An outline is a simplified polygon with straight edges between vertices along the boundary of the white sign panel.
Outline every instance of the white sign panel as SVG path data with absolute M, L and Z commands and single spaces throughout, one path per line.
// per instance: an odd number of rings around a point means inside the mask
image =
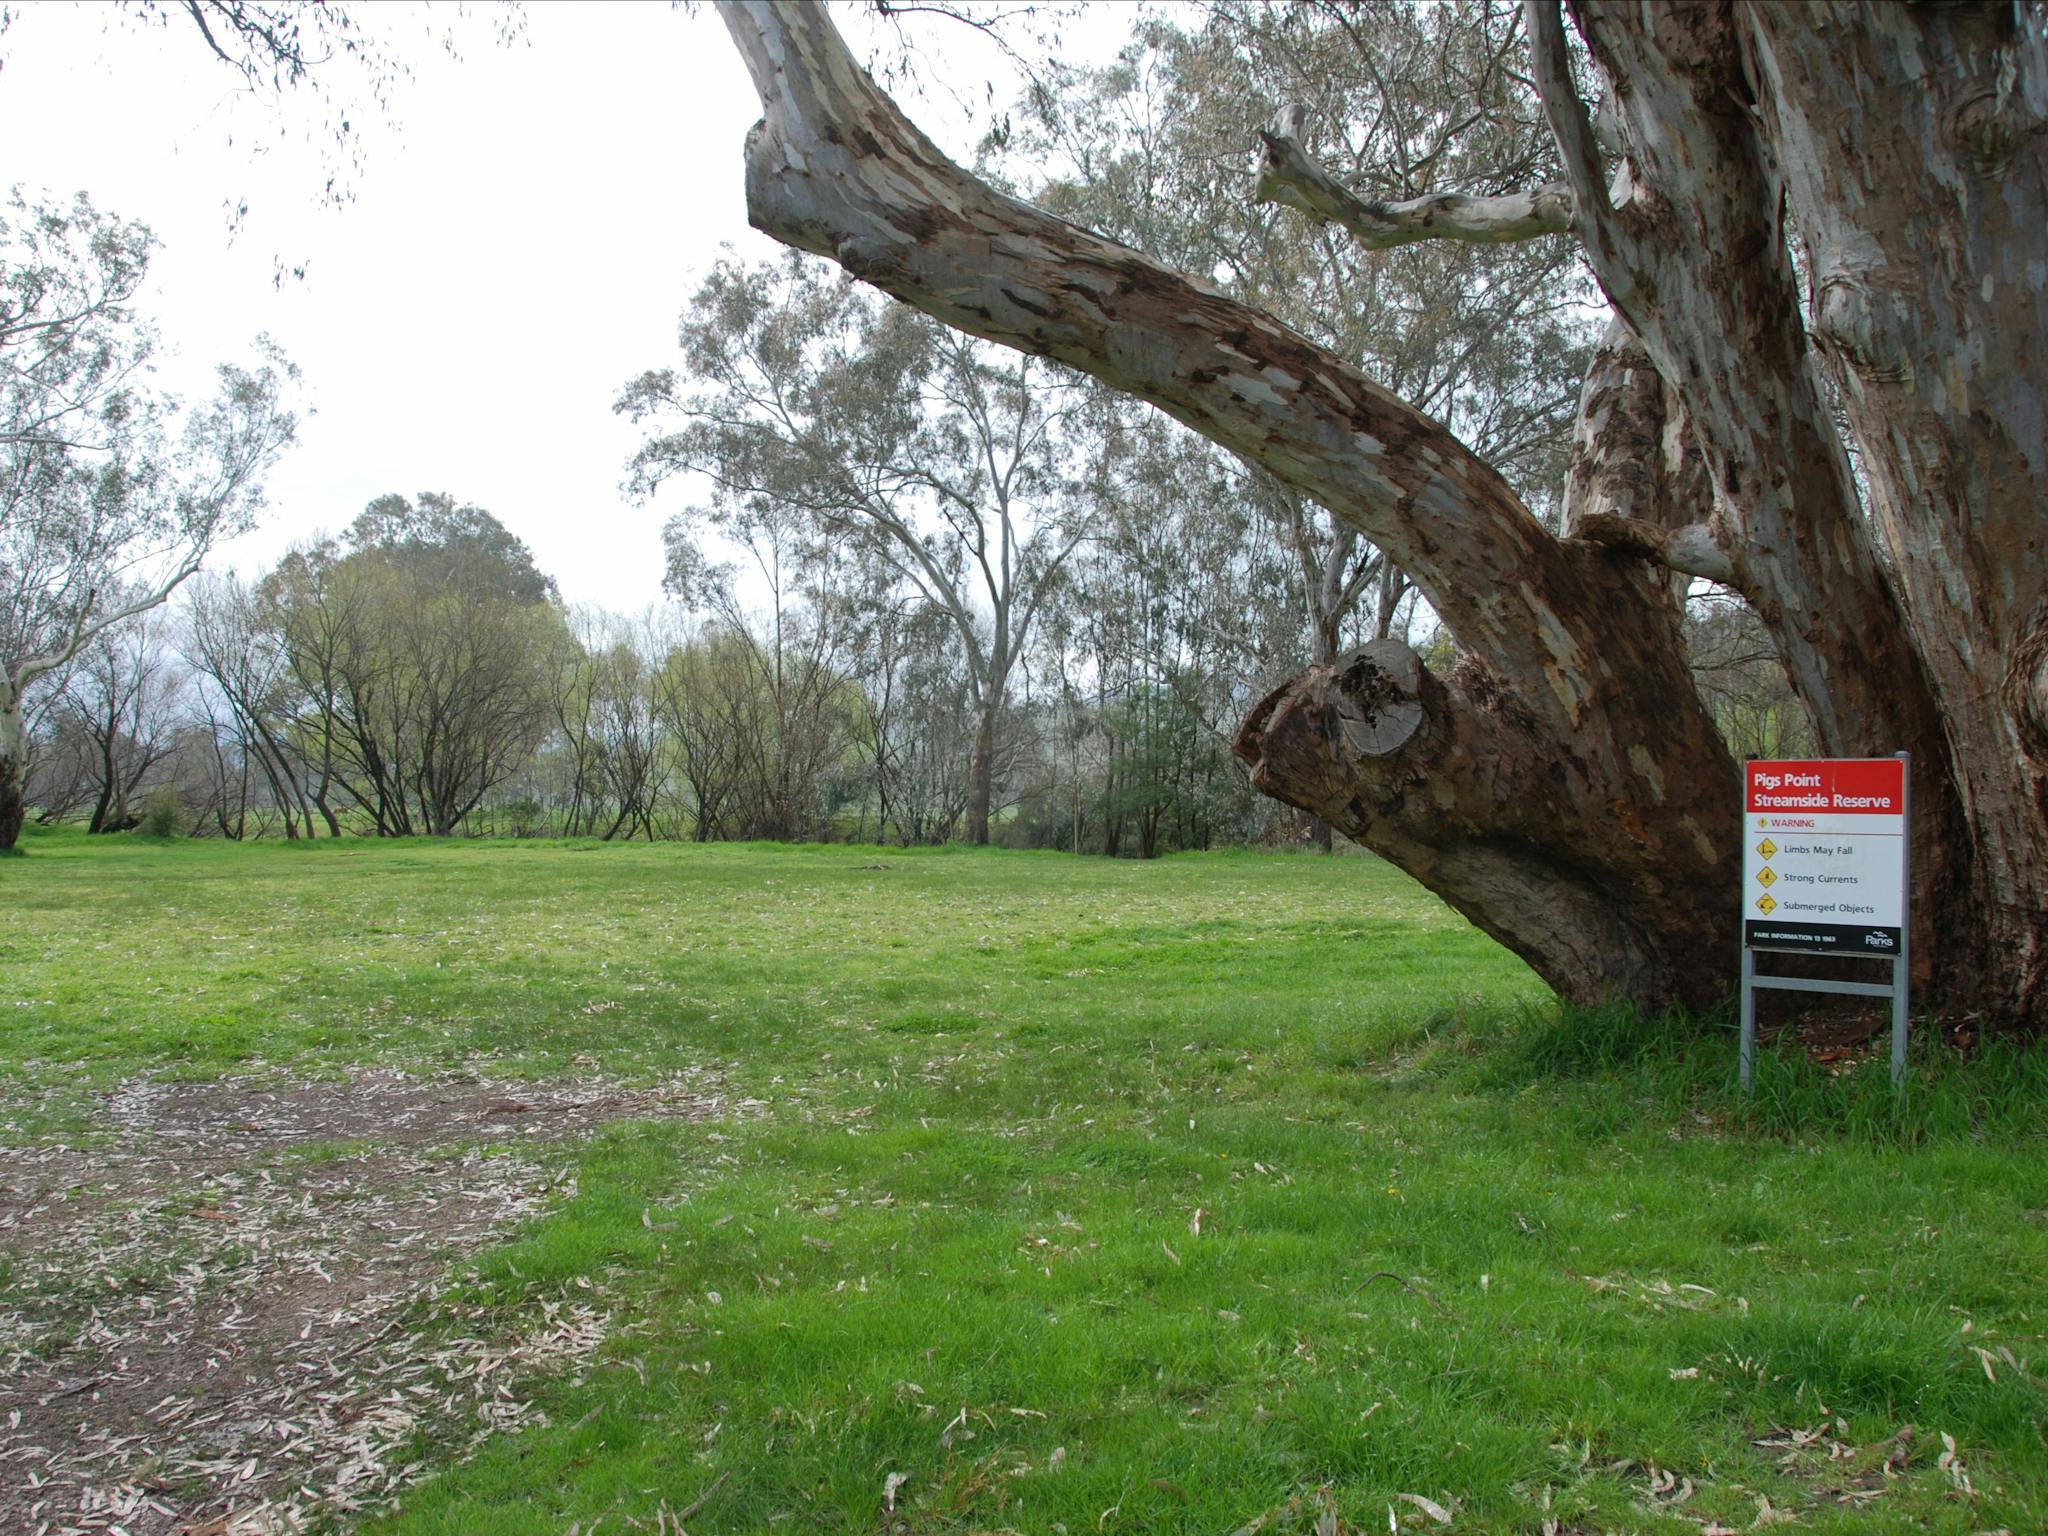
M 1752 761 L 1745 766 L 1744 944 L 1748 947 L 1892 956 L 1899 953 L 1906 921 L 1906 791 L 1904 762 L 1897 758 L 1870 759 Z

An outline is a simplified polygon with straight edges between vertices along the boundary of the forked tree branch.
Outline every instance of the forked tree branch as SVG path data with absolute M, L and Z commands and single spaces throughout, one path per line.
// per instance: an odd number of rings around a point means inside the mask
M 1599 132 L 1574 79 L 1560 0 L 1522 0 L 1535 86 L 1558 148 L 1574 202 L 1572 224 L 1615 308 L 1632 319 L 1640 301 L 1638 264 L 1627 230 L 1616 209 L 1627 198 L 1631 168 L 1626 157 L 1620 163 L 1613 188 L 1608 183 Z M 1617 137 L 1619 130 L 1610 119 L 1607 138 Z
M 1594 217 L 1611 212 L 1600 151 L 1598 132 L 1573 80 L 1560 0 L 1524 0 L 1525 23 L 1530 41 L 1532 67 L 1538 92 L 1562 157 L 1567 179 L 1584 210 Z

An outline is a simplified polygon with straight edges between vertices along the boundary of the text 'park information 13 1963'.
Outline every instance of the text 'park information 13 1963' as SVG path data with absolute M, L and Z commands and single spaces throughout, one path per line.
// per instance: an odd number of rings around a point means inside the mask
M 1793 949 L 1889 956 L 1899 953 L 1905 909 L 1905 763 L 1896 758 L 1752 762 L 1745 766 L 1744 944 L 1752 948 Z

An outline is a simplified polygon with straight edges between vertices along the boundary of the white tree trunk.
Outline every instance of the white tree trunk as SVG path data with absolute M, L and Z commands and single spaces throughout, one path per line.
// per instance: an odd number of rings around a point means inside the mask
M 992 700 L 977 709 L 967 768 L 966 836 L 969 845 L 984 846 L 989 842 L 993 789 L 995 715 L 999 705 Z
M 1912 751 L 1916 791 L 1916 961 L 1948 1006 L 2048 1027 L 2048 759 L 2026 745 L 2037 696 L 2020 661 L 2048 618 L 2042 508 L 2048 505 L 2048 279 L 2043 278 L 2048 206 L 2048 144 L 2041 133 L 2048 77 L 2040 14 L 2023 7 L 1777 3 L 1625 5 L 1583 0 L 1572 11 L 1611 93 L 1626 169 L 1610 199 L 1587 156 L 1575 159 L 1575 225 L 1598 276 L 1676 397 L 1714 490 L 1715 513 L 1693 531 L 1633 546 L 1674 568 L 1714 575 L 1747 596 L 1776 640 L 1827 751 L 1852 755 Z M 1561 145 L 1579 144 L 1584 113 L 1563 67 L 1555 0 L 1528 0 L 1538 77 Z M 1874 499 L 1862 508 L 1809 340 L 1839 388 Z M 1812 278 L 1808 320 L 1789 246 L 1803 241 Z M 1602 523 L 1587 531 L 1622 547 L 1630 536 Z
M 1953 954 L 1959 963 L 2013 976 L 2037 1013 L 2048 976 L 2048 488 L 2048 395 L 2041 352 L 2048 332 L 2048 34 L 2040 12 L 2016 6 L 1890 7 L 1805 0 L 1745 8 L 1742 35 L 1791 212 L 1808 249 L 1813 297 L 1812 331 L 1846 408 L 1871 492 L 1870 521 L 1904 598 L 1911 641 L 1939 700 L 1956 825 L 1970 856 L 1953 874 L 1952 898 L 1971 909 L 1980 942 Z
M 9 690 L 0 700 L 0 853 L 12 850 L 15 846 L 24 822 L 25 809 L 27 745 L 25 725 L 19 699 Z

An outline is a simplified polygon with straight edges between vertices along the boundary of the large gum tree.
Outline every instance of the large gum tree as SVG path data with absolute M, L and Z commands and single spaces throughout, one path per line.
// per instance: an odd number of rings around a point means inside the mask
M 1770 633 L 1825 752 L 1914 754 L 1917 987 L 1940 1010 L 2036 1032 L 2048 1025 L 2048 416 L 2048 9 L 2039 1 L 1884 7 L 1843 0 L 1527 0 L 1527 74 L 1555 138 L 1563 179 L 1503 195 L 1366 202 L 1314 162 L 1286 118 L 1266 135 L 1266 191 L 1367 241 L 1577 239 L 1615 314 L 1585 380 L 1561 530 L 1546 530 L 1499 474 L 1437 422 L 1259 309 L 986 186 L 942 155 L 853 61 L 823 8 L 737 0 L 722 9 L 765 108 L 745 150 L 751 221 L 959 329 L 1076 367 L 1171 414 L 1341 516 L 1407 572 L 1456 636 L 1462 660 L 1439 676 L 1397 641 L 1381 640 L 1299 674 L 1255 708 L 1237 742 L 1258 784 L 1391 858 L 1521 955 L 1565 997 L 1704 1006 L 1726 993 L 1736 933 L 1740 857 L 1735 766 L 1692 682 L 1680 627 L 1685 584 L 1707 578 L 1740 594 Z

